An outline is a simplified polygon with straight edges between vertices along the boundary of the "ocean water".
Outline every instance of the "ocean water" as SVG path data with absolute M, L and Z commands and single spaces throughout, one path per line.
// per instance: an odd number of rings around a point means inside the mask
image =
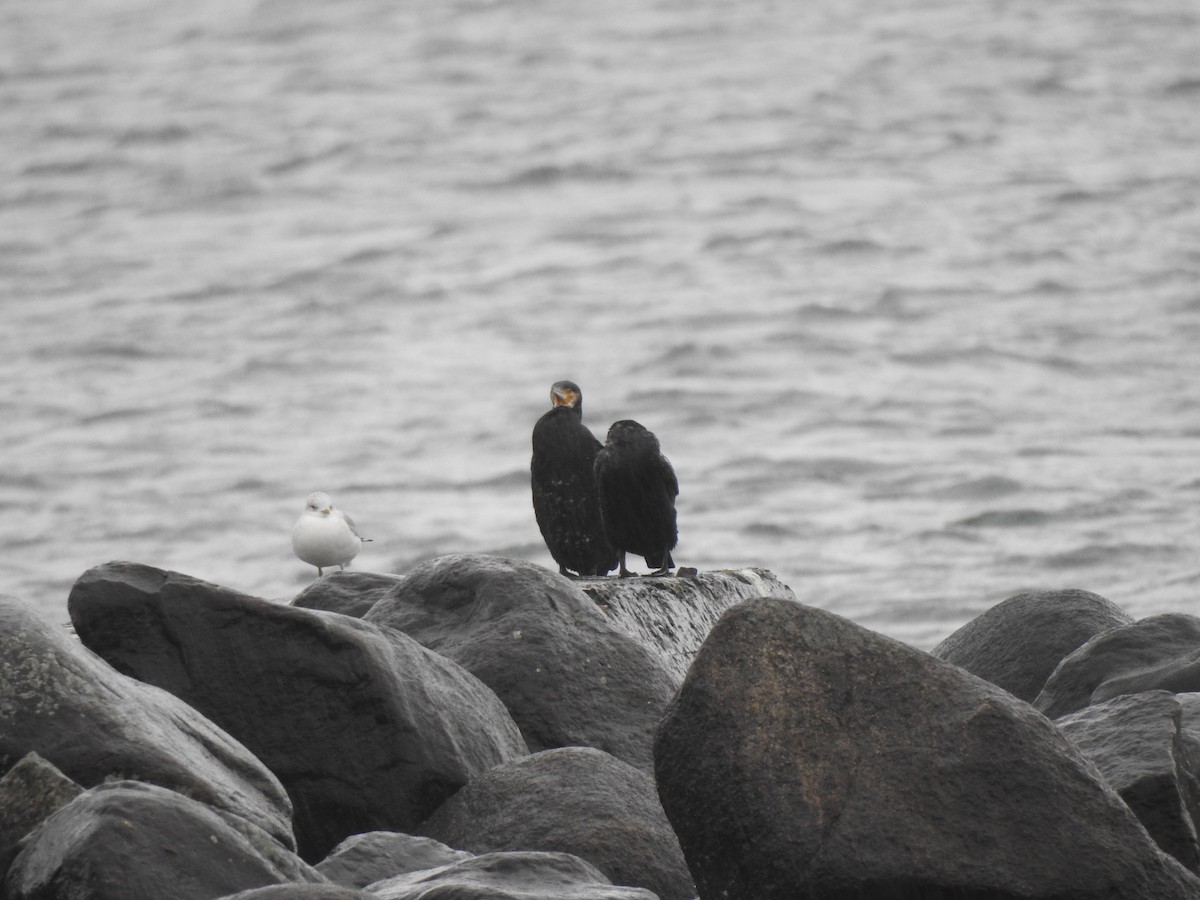
M 680 476 L 678 562 L 702 568 L 769 567 L 803 599 L 923 648 L 1011 593 L 1031 587 L 1077 587 L 1099 592 L 1137 616 L 1200 609 L 1200 8 L 1187 0 L 882 0 L 554 3 L 541 0 L 179 2 L 175 0 L 4 0 L 0 17 L 0 587 L 63 621 L 70 584 L 88 567 L 119 558 L 164 567 L 266 598 L 290 598 L 316 575 L 290 553 L 290 529 L 310 490 L 327 490 L 371 538 L 354 567 L 395 573 L 444 552 L 493 552 L 551 564 L 533 518 L 528 485 L 529 435 L 557 378 L 582 384 L 587 422 L 600 437 L 612 420 L 634 417 L 656 433 Z

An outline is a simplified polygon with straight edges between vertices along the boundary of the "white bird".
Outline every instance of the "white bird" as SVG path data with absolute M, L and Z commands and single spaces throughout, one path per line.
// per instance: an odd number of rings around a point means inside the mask
M 305 509 L 292 529 L 292 544 L 294 552 L 302 561 L 317 567 L 319 577 L 323 575 L 323 568 L 337 565 L 343 570 L 360 551 L 362 543 L 368 539 L 361 537 L 352 518 L 334 506 L 328 494 L 318 491 L 307 496 Z

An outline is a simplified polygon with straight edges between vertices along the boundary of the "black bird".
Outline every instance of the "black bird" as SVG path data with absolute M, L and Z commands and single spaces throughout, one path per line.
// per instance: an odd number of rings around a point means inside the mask
M 658 568 L 651 575 L 667 575 L 675 565 L 670 552 L 676 545 L 678 537 L 675 504 L 679 484 L 671 464 L 660 451 L 659 443 L 654 434 L 635 421 L 622 420 L 614 423 L 608 431 L 606 443 L 596 458 L 595 471 L 602 520 L 606 536 L 619 552 L 619 576 L 624 577 L 631 575 L 625 564 L 626 551 L 643 556 L 648 566 Z
M 532 435 L 531 486 L 535 516 L 547 547 L 563 575 L 570 577 L 572 571 L 581 576 L 604 575 L 617 566 L 617 552 L 606 538 L 601 523 L 593 463 L 602 445 L 582 422 L 582 391 L 573 381 L 558 381 L 551 388 L 552 408 L 538 419 Z

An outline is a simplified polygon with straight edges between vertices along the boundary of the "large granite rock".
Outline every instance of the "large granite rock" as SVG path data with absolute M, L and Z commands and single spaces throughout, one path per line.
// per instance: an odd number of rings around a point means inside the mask
M 332 884 L 287 883 L 251 889 L 221 898 L 221 900 L 379 900 L 378 895 L 360 890 Z
M 1133 694 L 1162 689 L 1176 693 L 1200 691 L 1200 618 L 1182 613 L 1170 613 L 1147 618 L 1096 635 L 1063 660 L 1054 671 L 1033 704 L 1052 719 L 1084 707 L 1123 694 Z
M 330 855 L 316 866 L 317 870 L 332 882 L 350 887 L 361 888 L 381 880 L 401 874 L 448 865 L 470 857 L 471 853 L 453 849 L 431 838 L 397 832 L 377 831 L 352 836 L 340 843 Z
M 527 752 L 518 730 L 496 696 L 467 672 L 402 634 L 343 615 L 285 606 L 253 598 L 175 573 L 127 563 L 111 563 L 86 572 L 71 590 L 69 611 L 79 637 L 117 668 L 178 695 L 243 741 L 277 774 L 294 800 L 297 842 L 303 858 L 319 861 L 338 841 L 351 834 L 386 828 L 408 830 L 476 774 Z
M 374 605 L 363 620 L 405 632 L 426 647 L 458 663 L 494 690 L 511 712 L 532 751 L 565 746 L 594 746 L 647 771 L 651 768 L 651 745 L 655 728 L 678 684 L 660 655 L 612 624 L 571 580 L 529 562 L 478 555 L 459 555 L 440 558 L 418 566 L 386 597 Z
M 20 849 L 21 842 L 37 825 L 83 792 L 83 788 L 65 776 L 54 766 L 32 751 L 24 757 L 0 779 L 0 884 Z
M 962 626 L 931 651 L 934 656 L 955 664 L 1030 703 L 1034 700 L 1059 662 L 1096 634 L 1118 626 L 1131 624 L 1134 620 L 1117 606 L 1099 595 L 1081 590 L 1068 589 L 1024 592 L 1008 598 Z
M 780 598 L 749 601 L 727 612 L 706 641 L 662 724 L 655 749 L 658 790 L 703 897 L 755 900 L 804 896 L 831 898 L 919 897 L 925 900 L 1066 900 L 1136 898 L 1197 900 L 1200 881 L 1158 848 L 1115 792 L 1044 717 L 1003 690 L 960 669 L 828 613 Z
M 663 654 L 671 671 L 681 680 L 710 630 L 726 610 L 748 599 L 770 596 L 795 598 L 790 589 L 772 573 L 764 569 L 745 569 L 702 572 L 692 577 L 585 578 L 574 581 L 611 620 Z
M 291 603 L 297 607 L 335 612 L 360 618 L 380 599 L 392 590 L 401 580 L 401 576 L 386 574 L 347 570 L 336 572 L 318 579 L 294 597 Z
M 138 781 L 110 782 L 88 790 L 47 819 L 29 839 L 10 870 L 5 885 L 7 900 L 207 900 L 248 888 L 291 880 L 302 870 L 316 883 L 324 880 L 314 870 L 303 868 L 298 859 L 286 872 L 279 869 L 212 808 L 174 792 Z
M 287 848 L 296 846 L 291 827 L 292 806 L 283 788 L 273 774 L 243 746 L 186 703 L 171 694 L 123 675 L 69 636 L 64 629 L 44 622 L 28 605 L 12 597 L 0 596 L 0 770 L 7 770 L 30 751 L 38 753 L 78 784 L 89 788 L 107 779 L 132 777 L 157 784 L 232 813 L 256 824 Z
M 652 892 L 637 888 L 614 886 L 594 867 L 582 860 L 563 853 L 531 852 L 485 854 L 440 868 L 397 876 L 372 885 L 369 890 L 379 900 L 547 900 L 657 900 Z
M 1200 807 L 1200 790 L 1184 750 L 1181 729 L 1182 708 L 1175 696 L 1163 690 L 1147 693 L 1121 696 L 1058 718 L 1056 725 L 1117 791 L 1159 845 L 1195 873 L 1200 871 L 1200 851 L 1195 823 Z
M 587 860 L 616 883 L 650 889 L 664 900 L 687 900 L 695 896 L 695 888 L 676 838 L 658 800 L 653 779 L 646 773 L 593 748 L 576 747 L 545 751 L 496 767 L 475 780 L 448 801 L 417 830 L 448 845 L 477 853 L 508 850 L 564 851 Z

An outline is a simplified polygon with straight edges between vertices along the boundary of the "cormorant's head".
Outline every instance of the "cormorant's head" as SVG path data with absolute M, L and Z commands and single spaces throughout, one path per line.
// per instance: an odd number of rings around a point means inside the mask
M 329 495 L 324 492 L 318 491 L 310 494 L 306 500 L 306 511 L 325 516 L 327 516 L 331 513 L 333 504 Z
M 575 409 L 581 409 L 582 399 L 582 391 L 573 381 L 557 381 L 552 385 L 550 394 L 553 407 L 564 406 Z
M 657 440 L 654 435 L 637 422 L 633 420 L 620 420 L 613 423 L 608 430 L 606 440 L 618 445 L 640 442 L 651 443 L 657 447 Z

